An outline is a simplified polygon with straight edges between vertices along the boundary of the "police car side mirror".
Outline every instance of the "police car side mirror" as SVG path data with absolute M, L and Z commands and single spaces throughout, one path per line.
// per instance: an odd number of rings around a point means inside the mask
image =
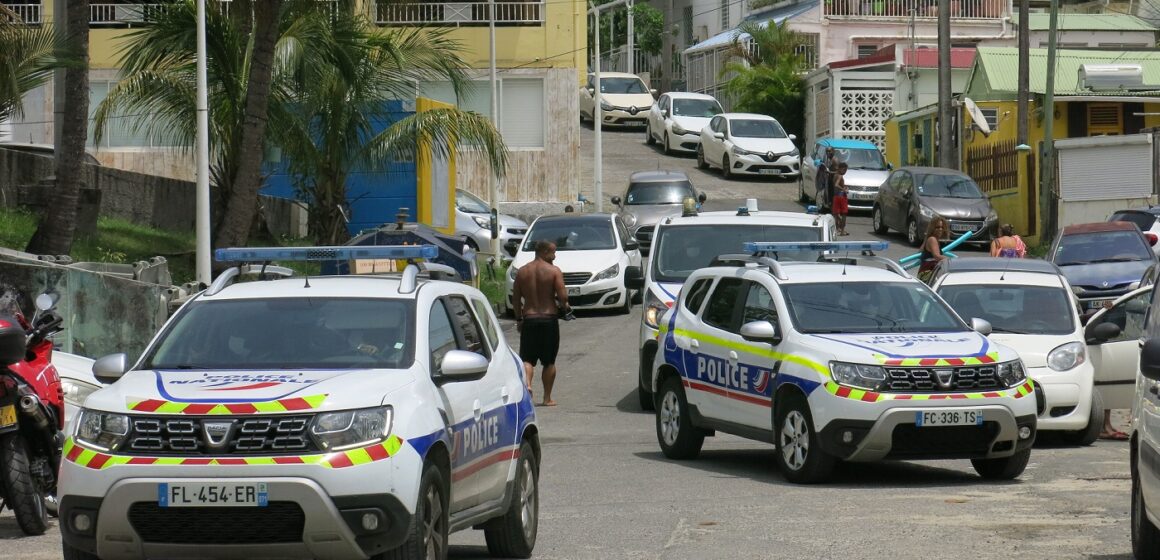
M 741 336 L 746 340 L 754 342 L 765 342 L 776 345 L 781 342 L 781 337 L 776 326 L 771 321 L 753 321 L 742 325 L 740 332 Z
M 625 286 L 630 289 L 635 289 L 639 290 L 644 288 L 644 280 L 641 267 L 637 266 L 630 266 L 626 268 L 625 277 Z
M 490 364 L 487 358 L 477 353 L 461 350 L 450 350 L 444 355 L 439 372 L 436 375 L 436 381 L 440 383 L 445 382 L 471 381 L 481 379 L 486 373 Z
M 118 379 L 127 371 L 129 367 L 127 354 L 122 353 L 118 353 L 101 357 L 94 362 L 92 367 L 92 371 L 97 380 L 106 384 L 115 382 Z
M 987 337 L 992 331 L 992 325 L 986 320 L 978 318 L 971 318 L 971 329 Z
M 1120 335 L 1121 331 L 1120 327 L 1114 323 L 1108 322 L 1100 322 L 1095 324 L 1089 325 L 1085 329 L 1085 338 L 1088 343 L 1093 343 L 1097 344 L 1106 342 Z
M 1142 348 L 1140 356 L 1140 371 L 1143 376 L 1152 380 L 1160 380 L 1160 339 L 1153 338 L 1146 341 Z

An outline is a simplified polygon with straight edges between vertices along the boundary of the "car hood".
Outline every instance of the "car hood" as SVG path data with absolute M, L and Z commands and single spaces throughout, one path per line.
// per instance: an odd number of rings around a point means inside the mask
M 502 214 L 497 214 L 497 221 L 501 228 L 514 227 L 518 227 L 527 228 L 527 222 L 513 216 Z M 464 212 L 467 214 L 474 216 L 479 216 L 488 217 L 489 213 Z
M 586 272 L 597 273 L 620 262 L 621 256 L 625 254 L 618 248 L 612 249 L 572 251 L 557 251 L 554 263 L 563 273 L 575 272 Z M 525 266 L 535 258 L 534 251 L 520 251 L 514 259 L 511 266 L 518 268 Z
M 861 187 L 879 187 L 884 183 L 888 176 L 889 172 L 885 170 L 848 169 L 845 175 L 845 181 L 847 186 L 856 188 Z
M 637 107 L 642 112 L 647 110 L 654 104 L 654 99 L 651 94 L 647 93 L 639 94 L 615 94 L 601 93 L 601 100 L 617 107 L 629 108 L 633 106 Z
M 200 371 L 142 370 L 128 372 L 114 384 L 92 394 L 86 402 L 86 407 L 109 411 L 127 411 L 196 414 L 263 411 L 278 412 L 297 410 L 344 409 L 379 406 L 384 401 L 384 396 L 414 382 L 414 374 L 407 370 L 329 370 L 251 371 Z
M 808 344 L 820 353 L 831 356 L 836 360 L 857 363 L 883 365 L 905 365 L 902 360 L 914 358 L 925 358 L 976 359 L 987 362 L 1015 359 L 1016 354 L 1008 348 L 996 344 L 974 331 L 946 333 L 884 333 L 862 334 L 814 334 L 807 337 Z
M 795 147 L 792 141 L 787 138 L 738 138 L 734 137 L 732 140 L 735 145 L 746 150 L 759 153 L 772 152 L 776 154 L 780 154 L 792 151 Z
M 1019 356 L 1027 367 L 1032 368 L 1047 367 L 1047 355 L 1053 350 L 1063 344 L 1076 341 L 1083 342 L 1078 337 L 1071 335 L 1026 335 L 1022 334 L 993 332 L 988 338 L 1003 345 L 1018 349 Z
M 990 215 L 991 207 L 988 200 L 984 198 L 980 199 L 951 198 L 922 196 L 919 202 L 941 216 L 950 219 L 963 219 L 984 220 Z
M 650 225 L 655 224 L 665 217 L 680 214 L 683 209 L 682 204 L 667 204 L 663 205 L 626 205 L 619 211 L 625 220 L 626 224 L 631 228 L 636 228 L 645 225 Z
M 682 287 L 682 283 L 673 283 L 657 282 L 652 285 L 657 289 L 653 290 L 653 295 L 663 303 L 670 305 L 675 301 Z
M 682 128 L 689 132 L 696 133 L 700 131 L 710 123 L 710 118 L 684 116 L 672 116 L 671 118 L 673 122 L 677 124 Z
M 1064 266 L 1060 267 L 1064 275 L 1072 286 L 1096 289 L 1109 289 L 1122 285 L 1140 281 L 1145 270 L 1153 263 L 1149 260 L 1127 262 L 1097 263 Z

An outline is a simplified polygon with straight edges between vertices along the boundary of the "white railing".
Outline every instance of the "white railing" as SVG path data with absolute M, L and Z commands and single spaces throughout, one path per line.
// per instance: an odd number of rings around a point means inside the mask
M 3 7 L 15 14 L 15 23 L 32 24 L 38 24 L 42 23 L 42 3 L 36 3 L 8 4 L 6 2 Z
M 924 19 L 937 18 L 937 1 L 931 0 L 823 0 L 823 14 L 827 17 L 844 17 L 855 16 L 859 19 L 888 18 L 910 18 L 912 11 L 916 17 Z M 950 0 L 951 18 L 982 20 L 989 19 L 1000 19 L 1006 15 L 1008 3 L 1004 0 Z
M 638 47 L 635 51 L 632 71 L 638 74 L 649 73 L 655 81 L 659 76 L 658 71 L 663 65 L 661 54 L 654 55 L 641 51 Z M 601 57 L 601 70 L 609 72 L 628 72 L 627 47 L 622 45 L 611 51 L 605 51 Z M 684 64 L 679 55 L 674 55 L 672 62 L 672 80 L 684 81 Z M 589 60 L 589 70 L 592 71 L 592 61 Z
M 479 26 L 488 24 L 491 19 L 488 2 L 398 2 L 397 1 L 375 2 L 375 22 L 380 25 L 400 24 L 408 25 Z M 517 25 L 540 24 L 544 22 L 545 2 L 495 2 L 495 21 L 497 25 Z
M 90 26 L 122 26 L 146 23 L 171 6 L 162 3 L 136 4 L 91 3 L 90 8 Z

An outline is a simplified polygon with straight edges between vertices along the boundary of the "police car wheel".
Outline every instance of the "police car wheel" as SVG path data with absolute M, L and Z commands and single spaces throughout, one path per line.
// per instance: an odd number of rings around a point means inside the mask
M 1011 480 L 1022 474 L 1029 460 L 1031 449 L 1026 449 L 1008 457 L 995 459 L 972 459 L 972 465 L 978 474 L 985 479 L 998 480 Z
M 510 504 L 507 512 L 492 525 L 485 529 L 485 538 L 489 553 L 494 557 L 517 558 L 529 558 L 535 545 L 538 526 L 538 483 L 539 467 L 532 446 L 525 441 L 520 448 L 520 456 Z
M 442 472 L 434 465 L 429 464 L 425 466 L 420 485 L 419 498 L 406 540 L 402 546 L 385 554 L 384 560 L 446 559 L 447 555 L 448 537 L 448 500 L 447 485 Z
M 1131 517 L 1131 541 L 1134 557 L 1138 559 L 1149 559 L 1160 558 L 1160 530 L 1148 518 L 1146 512 L 1146 504 L 1140 486 L 1138 468 L 1134 464 L 1131 489 L 1132 496 Z M 1137 461 L 1134 456 L 1132 461 Z
M 698 456 L 703 444 L 705 435 L 703 431 L 692 425 L 686 399 L 680 378 L 676 376 L 666 378 L 661 387 L 656 414 L 656 425 L 658 440 L 663 453 L 670 459 L 693 459 Z
M 800 395 L 792 394 L 780 400 L 780 408 L 775 425 L 777 451 L 776 456 L 780 469 L 788 481 L 801 484 L 810 484 L 824 481 L 830 476 L 836 462 L 835 458 L 822 450 L 812 420 L 807 401 Z

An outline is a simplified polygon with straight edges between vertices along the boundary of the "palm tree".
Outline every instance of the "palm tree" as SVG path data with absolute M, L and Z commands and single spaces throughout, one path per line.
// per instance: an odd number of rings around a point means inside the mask
M 383 170 L 391 160 L 415 159 L 425 145 L 444 157 L 460 142 L 482 149 L 499 176 L 506 166 L 506 149 L 497 131 L 486 117 L 453 109 L 440 109 L 407 116 L 378 133 L 376 126 L 391 120 L 385 99 L 411 97 L 416 82 L 434 79 L 449 80 L 458 94 L 464 84 L 464 63 L 457 53 L 458 46 L 441 32 L 416 29 L 379 32 L 360 14 L 345 14 L 331 20 L 324 46 L 294 69 L 295 80 L 288 83 L 298 95 L 286 92 L 296 103 L 280 107 L 294 109 L 280 116 L 281 125 L 276 140 L 291 163 L 289 168 L 301 196 L 310 203 L 310 228 L 315 241 L 328 245 L 346 242 L 348 234 L 341 206 L 347 199 L 346 181 L 351 172 Z M 318 64 L 319 58 L 330 62 Z
M 742 24 L 727 53 L 732 59 L 723 70 L 723 74 L 734 74 L 726 83 L 725 92 L 735 99 L 735 110 L 765 114 L 776 117 L 786 130 L 801 137 L 804 124 L 804 89 L 802 72 L 806 69 L 805 59 L 798 50 L 804 43 L 803 36 L 788 27 L 787 20 L 766 26 L 750 21 Z M 741 34 L 749 34 L 749 40 L 740 40 Z
M 22 24 L 14 13 L 0 5 L 0 51 L 6 54 L 0 58 L 0 122 L 23 117 L 23 98 L 29 92 L 47 83 L 57 65 L 55 30 L 49 25 L 34 26 Z

